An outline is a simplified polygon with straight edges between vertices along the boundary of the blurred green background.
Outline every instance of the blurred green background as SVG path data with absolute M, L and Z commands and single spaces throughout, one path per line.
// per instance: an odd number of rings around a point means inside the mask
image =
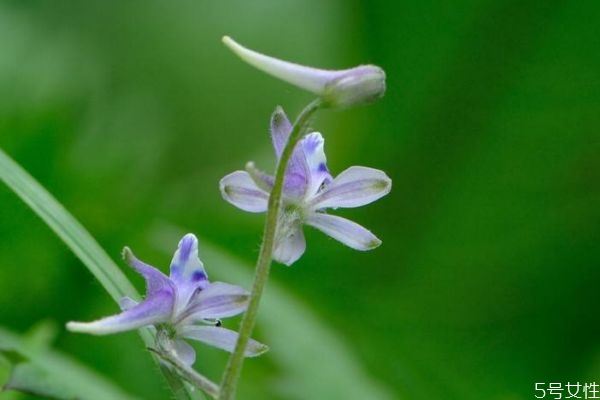
M 294 267 L 273 266 L 272 282 L 311 311 L 345 348 L 362 376 L 379 389 L 381 397 L 404 399 L 531 399 L 535 382 L 600 381 L 600 323 L 598 317 L 600 273 L 600 4 L 595 1 L 251 1 L 1 1 L 0 5 L 0 146 L 44 184 L 92 233 L 115 259 L 124 244 L 131 246 L 140 257 L 166 270 L 177 236 L 158 247 L 156 238 L 166 227 L 194 232 L 251 265 L 258 253 L 263 217 L 239 211 L 220 199 L 217 180 L 251 160 L 270 170 L 274 162 L 267 131 L 269 115 L 278 103 L 294 116 L 312 97 L 247 67 L 220 44 L 223 33 L 258 51 L 311 65 L 337 69 L 367 62 L 381 65 L 388 73 L 388 93 L 381 102 L 366 108 L 320 113 L 314 124 L 325 136 L 330 169 L 337 174 L 352 164 L 383 168 L 395 181 L 391 195 L 367 207 L 340 212 L 376 232 L 384 244 L 372 253 L 357 253 L 312 230 L 307 230 L 308 252 Z M 129 393 L 147 399 L 166 399 L 169 393 L 135 333 L 98 338 L 66 333 L 62 328 L 67 320 L 88 320 L 116 312 L 116 305 L 75 257 L 14 194 L 0 186 L 0 325 L 21 333 L 40 320 L 53 319 L 60 328 L 56 346 L 111 379 Z M 245 364 L 240 399 L 302 399 L 302 384 L 285 383 L 292 372 L 277 362 L 274 352 Z M 216 380 L 226 358 L 222 352 L 207 350 L 196 366 Z M 306 359 L 303 367 L 318 379 L 321 371 L 337 370 L 339 359 Z M 303 326 L 302 314 L 288 307 L 289 322 Z M 301 348 L 299 341 L 310 341 L 310 337 L 288 338 L 289 349 Z M 263 340 L 267 326 L 259 324 L 256 337 Z M 141 290 L 141 279 L 126 271 Z M 206 263 L 209 274 L 220 266 Z M 250 280 L 234 281 L 249 287 Z

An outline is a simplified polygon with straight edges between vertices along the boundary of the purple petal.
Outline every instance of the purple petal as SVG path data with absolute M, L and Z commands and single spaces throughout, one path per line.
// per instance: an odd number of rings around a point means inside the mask
M 318 209 L 344 207 L 348 208 L 357 207 L 368 204 L 384 196 L 390 192 L 391 188 L 391 179 L 382 171 L 366 167 L 354 166 L 345 170 L 339 175 L 321 192 L 314 199 L 311 203 L 311 206 Z
M 214 282 L 194 296 L 190 303 L 181 317 L 181 321 L 189 322 L 207 319 L 216 319 L 230 317 L 244 312 L 247 307 L 250 293 L 241 287 L 221 282 Z
M 246 172 L 250 175 L 251 178 L 258 188 L 266 192 L 270 193 L 274 184 L 274 177 L 265 173 L 257 168 L 253 162 L 248 162 L 245 167 Z
M 294 150 L 287 167 L 284 184 L 284 192 L 288 197 L 297 198 L 303 197 L 305 193 L 310 180 L 310 169 L 305 157 L 303 146 L 300 142 Z M 271 118 L 271 132 L 273 144 L 277 159 L 279 159 L 288 140 L 293 127 L 286 115 L 281 107 L 277 107 Z
M 167 276 L 157 269 L 137 259 L 131 250 L 127 246 L 123 250 L 122 254 L 125 261 L 141 275 L 143 276 L 146 282 L 147 290 L 147 296 L 151 296 L 155 293 L 163 290 L 167 287 L 171 287 L 172 284 Z
M 271 121 L 270 126 L 271 136 L 273 144 L 277 159 L 279 159 L 284 148 L 289 138 L 289 136 L 292 130 L 292 125 L 286 115 L 283 109 L 278 106 L 273 113 L 271 117 Z
M 185 338 L 201 341 L 211 346 L 219 348 L 228 352 L 233 352 L 238 337 L 238 333 L 228 329 L 220 327 L 208 326 L 193 326 L 187 325 L 180 329 L 179 335 Z M 250 339 L 245 350 L 245 357 L 254 357 L 262 354 L 268 350 L 268 346 L 260 343 L 252 339 Z
M 305 251 L 306 247 L 305 237 L 300 226 L 292 229 L 291 233 L 281 238 L 278 238 L 276 243 L 273 255 L 273 259 L 285 265 L 289 266 L 299 259 Z
M 236 171 L 221 179 L 220 184 L 220 190 L 224 199 L 233 205 L 245 211 L 257 213 L 266 211 L 268 202 L 269 194 L 258 187 L 249 174 L 245 171 Z
M 323 184 L 328 184 L 332 178 L 328 170 L 326 163 L 326 158 L 324 150 L 324 140 L 321 134 L 317 132 L 310 133 L 301 142 L 302 149 L 307 167 L 309 172 L 308 186 L 305 194 L 310 197 L 315 196 Z
M 169 321 L 172 313 L 174 301 L 174 291 L 166 289 L 155 293 L 142 302 L 119 314 L 88 323 L 74 322 L 67 323 L 67 329 L 76 332 L 88 333 L 98 335 L 102 335 L 120 332 L 137 329 L 148 325 L 152 325 Z
M 131 298 L 126 296 L 126 297 L 121 298 L 119 301 L 119 306 L 122 311 L 126 311 L 136 306 L 136 305 L 140 303 L 136 301 Z
M 310 171 L 306 162 L 301 144 L 298 142 L 287 165 L 284 183 L 284 192 L 288 197 L 299 198 L 304 197 L 309 180 Z M 272 128 L 278 120 L 282 130 L 277 141 L 273 135 L 273 142 L 278 161 L 286 144 L 292 129 L 292 126 L 286 116 L 282 109 L 278 107 L 272 117 Z M 286 140 L 282 140 L 284 136 Z
M 179 242 L 178 248 L 173 257 L 170 268 L 170 278 L 175 283 L 177 296 L 176 297 L 175 314 L 179 314 L 187 305 L 190 299 L 196 290 L 205 288 L 209 284 L 208 277 L 203 265 L 198 256 L 198 241 L 195 235 L 188 233 Z
M 295 168 L 294 164 L 291 159 L 285 175 L 284 186 L 284 195 L 290 198 L 295 199 L 299 199 L 303 198 L 307 188 L 308 184 L 308 173 Z
M 184 282 L 188 283 L 199 284 L 201 283 L 208 284 L 208 278 L 203 265 L 198 256 L 198 240 L 194 234 L 188 233 L 181 239 L 171 262 L 170 271 L 170 277 L 176 284 Z
M 331 237 L 352 248 L 357 250 L 364 251 L 373 249 L 379 246 L 381 242 L 378 238 L 365 228 L 356 223 L 341 217 L 337 216 L 320 213 L 313 213 L 306 219 L 306 224 L 315 227 Z

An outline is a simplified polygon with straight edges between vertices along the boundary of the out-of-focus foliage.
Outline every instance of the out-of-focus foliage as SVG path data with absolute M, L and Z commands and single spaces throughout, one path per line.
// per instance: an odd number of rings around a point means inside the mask
M 220 200 L 217 179 L 251 159 L 264 169 L 273 166 L 267 133 L 268 117 L 277 103 L 293 115 L 310 97 L 243 65 L 220 46 L 220 36 L 226 33 L 257 50 L 309 65 L 336 68 L 369 62 L 383 66 L 388 76 L 388 93 L 382 101 L 364 109 L 320 113 L 314 124 L 324 133 L 331 170 L 336 173 L 353 164 L 382 168 L 395 180 L 392 193 L 372 206 L 342 212 L 373 230 L 384 242 L 379 250 L 359 254 L 309 230 L 307 254 L 292 268 L 274 266 L 271 279 L 321 316 L 349 347 L 372 379 L 402 399 L 530 399 L 534 382 L 596 380 L 600 372 L 600 325 L 593 313 L 599 303 L 600 227 L 600 53 L 598 47 L 600 7 L 595 1 L 340 1 L 167 2 L 139 1 L 7 1 L 0 3 L 0 145 L 38 179 L 80 219 L 115 258 L 125 243 L 150 260 L 168 262 L 168 257 L 147 239 L 156 221 L 167 221 L 203 236 L 250 263 L 256 258 L 262 224 L 261 216 L 242 213 Z M 70 251 L 4 186 L 0 190 L 0 324 L 21 331 L 41 318 L 89 320 L 115 311 L 115 305 Z M 144 399 L 163 399 L 168 392 L 135 333 L 99 338 L 61 332 L 58 346 Z M 286 398 L 272 379 L 286 377 L 286 370 L 269 354 L 246 363 L 240 396 L 245 399 Z M 201 348 L 199 365 L 217 380 L 225 355 Z M 335 369 L 337 360 L 307 360 L 312 372 Z M 258 337 L 275 334 L 260 323 Z M 143 283 L 127 271 L 137 285 Z
M 125 400 L 134 398 L 112 384 L 103 377 L 91 371 L 86 367 L 64 355 L 50 349 L 51 342 L 54 338 L 57 331 L 55 323 L 45 322 L 35 326 L 30 332 L 22 337 L 0 327 L 0 353 L 4 360 L 2 368 L 10 372 L 0 379 L 0 383 L 7 392 L 0 396 L 7 399 L 14 398 L 18 395 L 14 391 L 40 396 L 44 398 L 61 399 L 104 399 Z

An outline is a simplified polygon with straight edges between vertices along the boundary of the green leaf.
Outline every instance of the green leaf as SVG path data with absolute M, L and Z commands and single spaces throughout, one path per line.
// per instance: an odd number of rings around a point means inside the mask
M 10 375 L 10 371 L 12 366 L 12 364 L 8 358 L 6 358 L 0 351 L 0 387 L 2 387 L 7 382 Z
M 70 389 L 64 387 L 47 372 L 30 363 L 22 363 L 15 366 L 12 372 L 8 383 L 4 386 L 4 390 L 13 390 L 54 399 L 66 400 L 78 398 Z
M 390 391 L 370 376 L 362 367 L 360 362 L 337 332 L 331 329 L 304 304 L 286 291 L 284 287 L 271 280 L 262 300 L 258 323 L 261 333 L 266 337 L 259 339 L 270 346 L 270 351 L 264 356 L 271 357 L 284 373 L 276 387 L 284 398 L 291 399 L 343 399 L 348 400 L 379 399 L 390 399 L 394 398 Z M 207 266 L 215 266 L 209 270 L 210 274 L 224 281 L 242 283 L 247 287 L 251 287 L 253 267 L 200 237 L 200 255 Z M 171 244 L 176 242 L 182 234 L 181 230 L 162 227 L 153 233 L 152 239 L 155 246 L 169 254 L 172 250 Z
M 98 280 L 116 302 L 125 296 L 136 298 L 140 297 L 136 290 L 123 273 L 84 227 L 47 191 L 30 175 L 4 152 L 0 148 L 0 179 L 22 199 L 63 241 L 75 254 Z M 161 369 L 178 400 L 197 399 L 202 399 L 201 395 L 191 389 L 185 384 L 173 386 L 177 380 L 166 369 Z M 151 346 L 155 342 L 152 333 L 147 329 L 139 329 L 140 334 L 146 346 Z M 185 390 L 181 390 L 182 385 Z
M 17 335 L 3 328 L 0 328 L 0 342 L 3 350 L 8 349 L 26 361 L 14 363 L 4 390 L 15 390 L 46 397 L 58 399 L 104 399 L 125 400 L 134 398 L 106 379 L 80 363 L 51 349 L 41 347 L 39 342 L 32 342 L 30 337 Z M 7 372 L 7 367 L 11 363 L 4 357 L 0 362 L 0 377 Z

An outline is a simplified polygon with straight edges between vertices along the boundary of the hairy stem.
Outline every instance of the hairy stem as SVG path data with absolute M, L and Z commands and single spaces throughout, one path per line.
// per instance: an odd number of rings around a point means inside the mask
M 167 362 L 174 367 L 178 375 L 179 375 L 193 385 L 202 390 L 212 398 L 216 400 L 219 394 L 219 386 L 190 367 L 184 364 L 176 357 L 165 351 L 157 349 L 149 348 L 149 350 L 157 354 L 159 358 Z
M 307 122 L 313 114 L 321 106 L 318 98 L 306 106 L 300 114 L 294 124 L 287 143 L 282 153 L 277 166 L 273 188 L 270 193 L 262 243 L 256 265 L 253 285 L 248 307 L 241 322 L 238 339 L 234 351 L 231 355 L 224 373 L 221 385 L 220 400 L 230 400 L 234 398 L 238 380 L 241 372 L 246 347 L 255 325 L 260 300 L 268 278 L 273 255 L 277 225 L 281 208 L 281 202 L 285 173 L 290 159 L 297 144 L 303 136 Z

